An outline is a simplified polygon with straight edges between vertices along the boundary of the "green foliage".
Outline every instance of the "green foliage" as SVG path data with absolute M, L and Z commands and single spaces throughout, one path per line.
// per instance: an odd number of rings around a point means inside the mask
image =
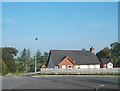
M 25 47 L 21 53 L 20 57 L 18 57 L 19 61 L 25 62 L 30 61 L 30 57 L 31 59 L 30 54 L 30 49 L 25 49 Z
M 111 58 L 113 62 L 114 66 L 119 66 L 120 68 L 120 43 L 117 42 L 110 44 L 111 49 L 110 47 L 110 49 L 107 47 L 99 51 L 96 55 L 98 58 Z
M 46 65 L 47 64 L 48 56 L 49 54 L 46 52 L 44 52 L 43 56 L 44 54 L 44 64 Z
M 31 54 L 30 49 L 27 49 L 25 47 L 21 53 L 20 57 L 18 57 L 18 59 L 20 63 L 18 65 L 18 72 L 28 72 L 29 71 L 29 67 L 31 59 L 31 55 L 29 54 Z
M 4 75 L 8 73 L 12 73 L 16 72 L 17 65 L 16 64 L 14 58 L 17 54 L 18 52 L 18 50 L 14 48 L 10 47 L 6 47 L 4 48 L 0 48 L 1 51 L 2 49 L 2 54 L 1 52 L 2 56 L 2 65 L 3 63 L 2 68 L 2 74 Z
M 99 51 L 96 55 L 98 58 L 110 58 L 111 56 L 111 50 L 107 47 L 105 47 L 105 48 Z
M 39 71 L 41 66 L 46 64 L 47 62 L 48 57 L 48 53 L 46 52 L 43 53 L 43 54 L 38 50 L 36 54 L 37 67 L 37 71 Z
M 113 43 L 109 46 L 111 46 L 111 52 L 114 63 L 116 66 L 120 66 L 120 43 L 116 42 L 114 43 Z
M 23 62 L 19 62 L 17 65 L 17 71 L 21 73 L 24 72 L 25 72 L 25 63 Z
M 4 47 L 6 48 L 2 48 L 2 57 L 5 53 L 7 55 L 16 56 L 18 52 L 18 50 L 14 48 L 10 47 Z
M 36 55 L 37 67 L 37 71 L 41 70 L 40 69 L 40 65 L 43 64 L 44 60 L 43 62 L 41 55 L 42 57 L 42 53 L 38 50 L 37 49 Z M 35 66 L 35 65 L 34 64 L 34 66 Z M 33 67 L 33 66 L 32 65 L 32 67 Z
M 18 51 L 18 50 L 14 48 L 10 47 L 6 47 L 4 48 L 0 48 L 1 52 L 0 50 L 1 54 L 0 52 L 1 55 L 0 56 L 2 60 L 0 60 L 1 63 L 0 68 L 2 70 L 2 74 L 5 75 L 9 73 L 13 73 L 12 74 L 17 72 L 18 73 L 33 72 L 35 71 L 35 56 L 33 57 L 31 57 L 31 54 L 30 49 L 28 49 L 24 48 L 22 52 L 21 50 L 20 56 L 17 58 L 13 58 L 17 55 Z M 37 71 L 39 71 L 41 66 L 46 64 L 48 56 L 48 54 L 49 53 L 45 52 L 43 54 L 38 50 L 36 53 L 37 69 Z
M 31 53 L 29 49 L 25 49 L 25 47 L 22 52 L 21 51 L 19 58 L 18 56 L 18 60 L 19 62 L 17 66 L 19 66 L 17 68 L 18 72 L 34 72 L 35 70 L 35 56 L 36 56 L 37 67 L 37 71 L 40 71 L 40 68 L 41 66 L 46 64 L 47 62 L 48 57 L 48 53 L 46 52 L 43 53 L 43 54 L 38 50 L 37 49 L 36 55 L 33 57 L 31 57 L 30 53 Z
M 0 67 L 1 75 L 3 75 L 7 74 L 7 68 L 5 64 L 2 60 L 1 58 L 0 61 Z
M 85 51 L 87 49 L 83 48 L 82 51 Z
M 32 63 L 31 62 L 29 72 L 34 72 L 35 70 L 35 65 L 36 64 Z

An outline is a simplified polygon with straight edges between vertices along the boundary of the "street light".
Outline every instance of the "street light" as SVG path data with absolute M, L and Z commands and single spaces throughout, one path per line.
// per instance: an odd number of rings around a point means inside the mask
M 35 54 L 35 74 L 37 72 L 36 61 L 37 49 L 37 42 L 38 38 L 35 38 L 36 43 Z

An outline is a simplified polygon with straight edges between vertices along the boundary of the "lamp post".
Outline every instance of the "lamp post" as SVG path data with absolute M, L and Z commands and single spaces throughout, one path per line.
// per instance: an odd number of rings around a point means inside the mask
M 35 54 L 35 74 L 37 72 L 36 61 L 37 49 L 37 42 L 38 38 L 35 38 L 36 43 Z

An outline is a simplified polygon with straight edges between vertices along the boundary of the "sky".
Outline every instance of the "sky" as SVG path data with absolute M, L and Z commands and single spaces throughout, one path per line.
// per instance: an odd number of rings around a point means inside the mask
M 110 47 L 110 44 L 118 41 L 118 3 L 116 2 L 63 2 L 44 2 L 46 3 L 40 2 L 3 2 L 2 5 L 2 45 L 3 47 L 7 47 L 11 46 L 16 48 L 17 49 L 18 49 L 20 53 L 24 48 L 29 48 L 33 55 L 36 50 L 40 50 L 42 52 L 49 52 L 49 50 L 79 50 L 84 49 L 89 50 L 89 47 L 92 46 L 95 48 L 95 53 L 106 47 Z M 35 38 L 39 38 L 36 41 Z

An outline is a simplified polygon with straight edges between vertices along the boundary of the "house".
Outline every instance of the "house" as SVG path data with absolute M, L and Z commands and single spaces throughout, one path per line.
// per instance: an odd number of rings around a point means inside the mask
M 101 58 L 100 60 L 99 58 L 100 64 L 100 68 L 113 68 L 113 62 L 112 64 L 111 59 L 105 58 Z
M 89 68 L 100 68 L 100 63 L 98 59 L 94 53 L 94 48 L 90 48 L 90 50 L 51 50 L 49 54 L 47 65 L 47 68 L 55 68 L 70 69 L 74 69 Z

